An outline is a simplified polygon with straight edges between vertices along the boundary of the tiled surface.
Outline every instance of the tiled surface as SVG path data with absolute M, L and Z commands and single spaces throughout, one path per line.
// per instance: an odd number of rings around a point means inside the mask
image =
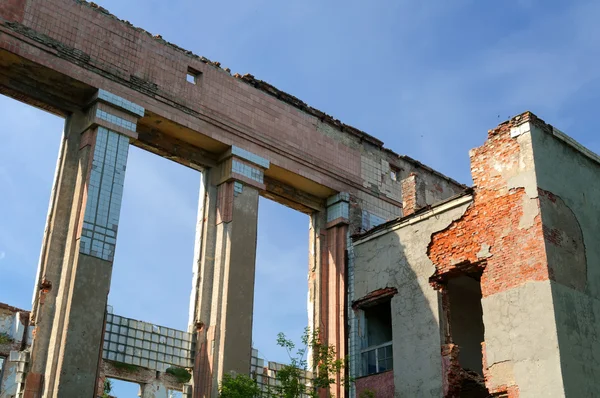
M 243 192 L 243 184 L 239 182 L 235 181 L 237 182 L 234 182 L 234 196 L 236 196 L 241 193 Z
M 96 117 L 109 122 L 126 129 L 135 132 L 136 130 L 136 123 L 126 120 L 110 113 L 100 109 L 97 109 L 96 113 Z
M 327 222 L 333 221 L 339 218 L 343 218 L 348 219 L 349 217 L 349 207 L 348 202 L 339 202 L 327 208 Z
M 366 231 L 379 225 L 386 222 L 387 220 L 363 209 L 362 214 L 362 228 Z
M 345 192 L 341 192 L 328 198 L 327 201 L 327 222 L 333 221 L 339 218 L 349 219 L 349 194 Z
M 121 97 L 99 88 L 98 93 L 98 98 L 110 103 L 116 106 L 131 112 L 143 118 L 145 111 L 143 107 Z
M 88 188 L 88 193 L 82 233 L 80 241 L 80 252 L 109 261 L 113 260 L 123 192 L 123 188 L 129 145 L 129 141 L 127 137 L 111 131 L 102 127 L 98 127 L 96 142 L 94 150 L 92 166 Z
M 342 201 L 349 202 L 350 198 L 348 193 L 346 192 L 341 192 L 337 194 L 332 196 L 327 199 L 327 206 L 330 206 L 338 202 Z
M 193 368 L 193 354 L 194 346 L 192 334 L 182 331 L 156 325 L 108 313 L 103 346 L 103 358 L 115 361 L 157 370 L 163 372 L 171 366 Z
M 232 154 L 241 158 L 247 160 L 260 166 L 266 169 L 270 167 L 270 162 L 266 159 L 262 157 L 244 149 L 238 147 L 234 145 L 232 148 Z
M 376 188 L 378 192 L 397 202 L 401 200 L 401 185 L 399 179 L 398 173 L 393 171 L 388 161 L 384 159 L 374 157 L 373 155 L 361 155 L 361 175 L 363 182 L 363 187 L 371 189 Z
M 264 175 L 263 171 L 257 168 L 251 166 L 245 163 L 238 161 L 240 160 L 232 159 L 232 172 L 239 174 L 258 182 L 263 184 L 264 180 Z
M 258 351 L 256 349 L 252 349 L 251 366 L 251 377 L 257 381 L 257 383 L 263 392 L 268 392 L 270 387 L 271 388 L 281 384 L 276 379 L 277 373 L 284 365 L 279 363 L 268 361 L 268 362 L 259 357 Z M 307 386 L 311 386 L 312 372 L 305 372 L 303 376 L 304 384 Z M 309 394 L 302 394 L 300 398 L 309 398 Z

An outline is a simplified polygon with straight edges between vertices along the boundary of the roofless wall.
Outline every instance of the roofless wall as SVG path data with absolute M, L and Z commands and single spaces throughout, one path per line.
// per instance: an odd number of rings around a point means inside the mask
M 257 206 L 259 194 L 311 215 L 309 280 L 312 326 L 320 329 L 324 338 L 337 347 L 339 356 L 346 356 L 347 293 L 346 280 L 351 277 L 352 265 L 347 263 L 348 236 L 403 214 L 403 180 L 411 176 L 405 187 L 427 199 L 418 205 L 429 205 L 459 192 L 465 187 L 415 161 L 385 149 L 382 142 L 249 75 L 233 75 L 222 67 L 119 19 L 97 5 L 77 0 L 4 0 L 0 5 L 0 92 L 67 118 L 36 288 L 32 319 L 37 334 L 33 344 L 31 368 L 25 390 L 46 397 L 93 391 L 102 343 L 101 334 L 117 232 L 128 145 L 137 146 L 203 172 L 203 184 L 192 297 L 190 331 L 196 334 L 198 350 L 194 366 L 194 395 L 214 397 L 218 381 L 225 371 L 249 372 Z M 86 333 L 88 352 L 81 352 L 80 334 Z M 83 331 L 68 328 L 73 324 L 88 325 Z M 345 391 L 338 386 L 334 395 L 343 396 Z

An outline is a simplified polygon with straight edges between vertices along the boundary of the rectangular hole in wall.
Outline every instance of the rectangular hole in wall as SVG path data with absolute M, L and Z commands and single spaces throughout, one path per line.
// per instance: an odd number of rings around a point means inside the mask
M 167 397 L 170 398 L 183 398 L 183 394 L 182 392 L 177 390 L 169 389 L 167 393 Z
M 481 302 L 482 297 L 480 279 L 481 273 L 470 273 L 451 278 L 447 281 L 447 292 L 449 300 L 450 322 L 450 330 L 452 338 L 452 343 L 459 346 L 459 364 L 464 371 L 461 396 L 475 397 L 487 397 L 489 393 L 485 387 L 483 376 L 483 366 L 482 343 L 484 339 L 484 333 L 483 314 Z
M 387 299 L 363 308 L 362 307 L 361 354 L 361 375 L 364 376 L 384 372 L 393 369 L 392 325 L 391 308 L 391 300 Z
M 141 388 L 140 384 L 132 382 L 117 379 L 109 378 L 105 378 L 104 391 L 107 396 L 117 398 L 130 398 L 142 396 L 141 392 Z
M 187 77 L 186 77 L 188 82 L 194 84 L 199 84 L 200 79 L 202 73 L 190 67 L 188 67 L 187 73 Z

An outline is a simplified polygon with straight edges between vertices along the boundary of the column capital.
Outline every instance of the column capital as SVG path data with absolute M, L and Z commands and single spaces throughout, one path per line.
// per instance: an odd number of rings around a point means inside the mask
M 242 183 L 251 186 L 260 190 L 265 190 L 264 177 L 264 173 L 270 166 L 270 162 L 266 159 L 244 149 L 233 146 L 221 156 L 217 172 L 213 174 L 213 185 L 220 185 L 224 183 L 233 181 Z
M 137 128 L 137 122 L 139 118 L 144 116 L 145 109 L 141 106 L 109 92 L 105 90 L 99 89 L 94 95 L 90 101 L 86 109 L 86 118 L 82 132 L 88 130 L 97 126 L 102 127 L 134 139 L 138 139 Z
M 348 192 L 341 192 L 328 198 L 326 203 L 327 207 L 327 221 L 326 228 L 328 229 L 341 224 L 345 225 L 349 224 L 349 202 L 350 200 Z

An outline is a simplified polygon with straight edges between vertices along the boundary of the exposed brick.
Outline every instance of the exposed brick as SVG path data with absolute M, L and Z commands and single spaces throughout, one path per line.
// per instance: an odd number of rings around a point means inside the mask
M 355 380 L 356 394 L 357 397 L 362 397 L 362 395 L 368 391 L 375 393 L 374 397 L 381 398 L 394 398 L 394 391 L 395 387 L 394 382 L 394 375 L 393 370 L 381 373 L 359 378 Z
M 506 123 L 491 131 L 487 143 L 471 152 L 471 169 L 475 187 L 473 203 L 461 219 L 454 222 L 446 229 L 433 235 L 428 250 L 428 255 L 436 267 L 436 277 L 462 270 L 468 270 L 477 265 L 483 270 L 481 281 L 482 295 L 485 297 L 531 281 L 547 280 L 549 276 L 546 258 L 541 217 L 537 214 L 531 227 L 520 229 L 519 223 L 523 213 L 522 203 L 527 194 L 523 188 L 508 189 L 506 182 L 493 166 L 498 164 L 507 169 L 518 167 L 520 147 L 516 141 L 510 137 L 511 123 Z M 483 258 L 478 257 L 482 247 L 489 247 L 490 255 Z

